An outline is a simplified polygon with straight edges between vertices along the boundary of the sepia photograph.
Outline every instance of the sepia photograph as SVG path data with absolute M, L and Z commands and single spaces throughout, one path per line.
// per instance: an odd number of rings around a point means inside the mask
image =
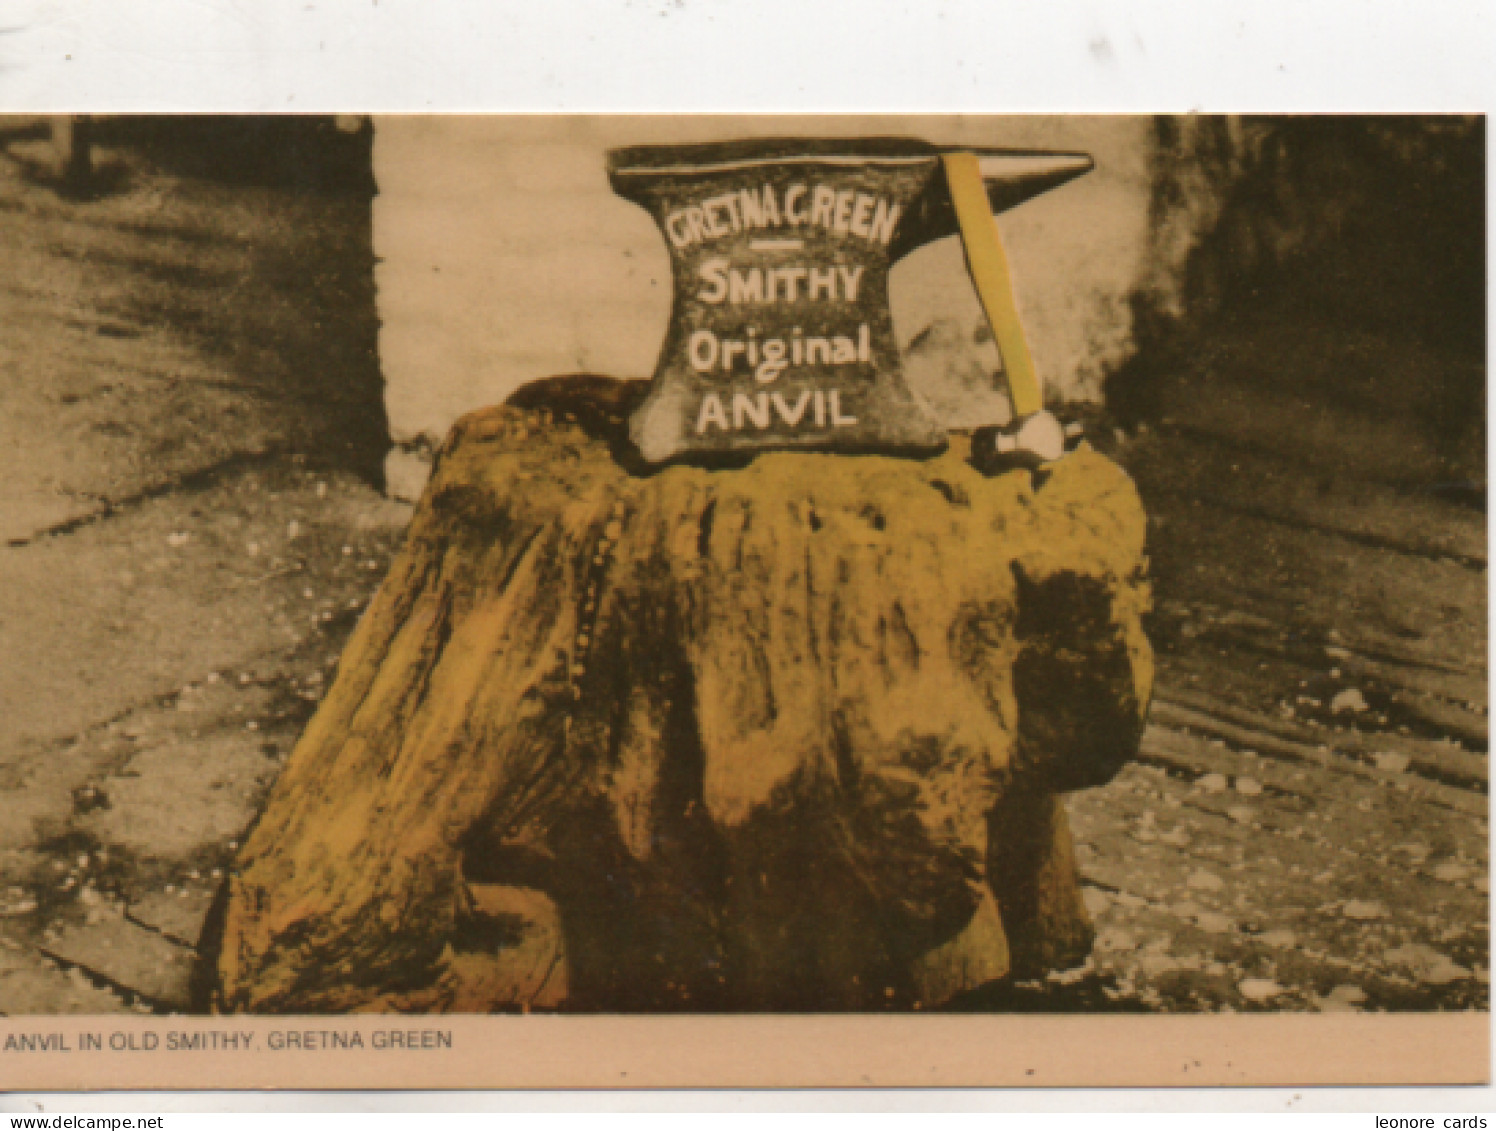
M 204 1050 L 451 1049 L 454 1015 L 546 1017 L 974 1016 L 1489 1015 L 1486 127 L 1482 114 L 594 115 L 69 114 L 0 116 L 0 1009 L 7 1052 L 127 1031 Z

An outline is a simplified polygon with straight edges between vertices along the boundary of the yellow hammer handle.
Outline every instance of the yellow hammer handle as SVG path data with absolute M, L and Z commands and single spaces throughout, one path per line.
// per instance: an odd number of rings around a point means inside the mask
M 1000 351 L 1016 419 L 1023 418 L 1043 410 L 1043 395 L 1016 306 L 1009 267 L 995 217 L 992 212 L 977 157 L 969 153 L 945 153 L 942 160 L 956 214 L 968 268 Z

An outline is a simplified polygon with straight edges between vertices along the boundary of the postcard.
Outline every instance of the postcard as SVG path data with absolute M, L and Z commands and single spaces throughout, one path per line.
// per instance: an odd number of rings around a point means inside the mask
M 913 1086 L 1479 1083 L 1489 1079 L 1485 120 L 1479 115 L 62 115 L 0 118 L 0 714 L 0 1088 Z

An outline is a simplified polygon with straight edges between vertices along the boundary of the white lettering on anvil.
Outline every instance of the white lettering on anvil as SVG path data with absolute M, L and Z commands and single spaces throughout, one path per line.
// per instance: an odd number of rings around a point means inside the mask
M 817 227 L 840 234 L 848 234 L 886 246 L 890 241 L 901 212 L 900 204 L 859 191 L 822 184 L 792 184 L 784 190 L 782 209 L 772 184 L 724 193 L 668 213 L 663 226 L 673 246 L 678 249 L 748 231 L 794 227 Z
M 759 304 L 808 300 L 856 303 L 864 267 L 833 266 L 829 267 L 801 266 L 735 268 L 727 258 L 717 257 L 704 261 L 697 270 L 705 285 L 698 292 L 698 297 L 707 304 Z
M 730 374 L 742 367 L 747 369 L 760 384 L 772 383 L 791 367 L 814 366 L 866 365 L 871 363 L 871 332 L 867 323 L 860 323 L 856 331 L 856 339 L 846 335 L 824 336 L 806 336 L 798 326 L 793 329 L 789 338 L 777 337 L 760 340 L 756 327 L 748 327 L 744 338 L 721 338 L 710 329 L 698 329 L 691 334 L 687 344 L 687 353 L 693 369 L 700 373 L 719 371 Z
M 709 393 L 702 399 L 696 423 L 696 433 L 701 436 L 711 427 L 726 432 L 743 430 L 749 425 L 758 430 L 768 430 L 777 419 L 792 430 L 800 425 L 809 407 L 812 411 L 814 426 L 821 429 L 851 427 L 857 425 L 857 417 L 843 412 L 840 390 L 802 390 L 793 403 L 781 392 L 751 394 L 740 392 L 731 395 L 731 417 L 721 395 Z

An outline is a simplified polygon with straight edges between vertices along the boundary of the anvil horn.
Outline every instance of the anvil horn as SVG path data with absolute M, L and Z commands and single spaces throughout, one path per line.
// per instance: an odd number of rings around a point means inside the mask
M 959 151 L 970 153 L 976 160 L 992 213 L 998 214 L 1085 174 L 1094 168 L 1094 160 L 1085 153 L 1034 151 L 998 151 L 975 148 Z M 956 234 L 960 229 L 953 203 L 943 184 L 937 183 L 921 199 L 899 231 L 890 249 L 890 257 L 896 260 L 931 241 Z M 955 152 L 955 147 L 945 147 L 941 152 Z
M 986 155 L 977 154 L 977 162 L 994 213 L 1005 211 L 1031 198 L 1087 173 L 1095 167 L 1091 156 L 1077 153 L 1049 153 Z

